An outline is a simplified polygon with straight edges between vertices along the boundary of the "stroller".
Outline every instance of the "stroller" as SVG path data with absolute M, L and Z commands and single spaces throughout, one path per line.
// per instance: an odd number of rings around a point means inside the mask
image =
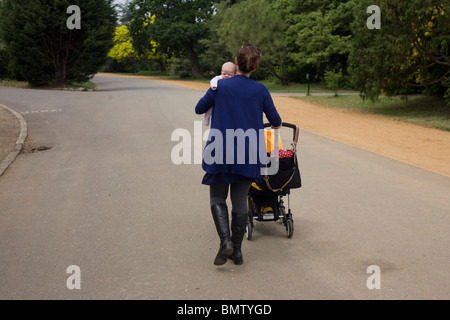
M 291 239 L 294 229 L 294 224 L 290 204 L 290 190 L 302 187 L 301 178 L 297 159 L 296 150 L 299 134 L 299 130 L 298 126 L 288 123 L 282 123 L 282 127 L 286 127 L 293 130 L 292 149 L 283 150 L 281 138 L 279 134 L 279 129 L 271 130 L 265 130 L 267 151 L 271 161 L 266 166 L 262 181 L 258 183 L 253 183 L 248 194 L 248 220 L 246 228 L 246 239 L 251 240 L 255 220 L 261 222 L 281 220 L 286 229 L 287 236 Z M 285 206 L 283 197 L 287 196 L 288 202 L 287 213 Z M 278 168 L 276 166 L 277 163 L 274 155 L 279 153 Z M 270 170 L 273 164 L 278 170 Z M 265 124 L 264 127 L 268 128 L 271 124 Z M 277 171 L 274 175 L 269 171 Z

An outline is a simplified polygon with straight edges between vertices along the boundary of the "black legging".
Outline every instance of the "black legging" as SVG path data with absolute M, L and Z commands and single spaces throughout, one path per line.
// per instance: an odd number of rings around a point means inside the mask
M 241 181 L 230 185 L 226 184 L 222 185 L 210 185 L 210 202 L 211 206 L 215 204 L 221 203 L 225 203 L 228 196 L 228 190 L 230 190 L 230 196 L 232 207 L 232 212 L 239 214 L 247 214 L 248 210 L 248 203 L 247 196 L 251 185 L 251 181 Z

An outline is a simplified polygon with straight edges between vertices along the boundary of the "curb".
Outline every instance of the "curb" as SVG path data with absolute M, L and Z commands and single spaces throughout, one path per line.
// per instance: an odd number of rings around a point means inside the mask
M 14 151 L 10 152 L 8 156 L 0 163 L 0 178 L 7 169 L 20 153 L 24 146 L 28 133 L 27 124 L 23 117 L 19 113 L 4 105 L 0 104 L 0 107 L 2 107 L 10 112 L 19 120 L 21 129 L 20 130 L 20 134 L 16 142 L 15 149 Z

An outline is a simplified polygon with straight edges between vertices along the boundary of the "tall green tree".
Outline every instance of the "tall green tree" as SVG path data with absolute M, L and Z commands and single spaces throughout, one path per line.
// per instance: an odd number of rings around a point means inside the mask
M 191 0 L 187 1 L 173 0 L 137 0 L 131 3 L 133 14 L 133 18 L 130 29 L 133 40 L 133 45 L 140 51 L 147 47 L 152 39 L 157 42 L 160 50 L 164 53 L 187 57 L 190 62 L 193 76 L 199 78 L 203 76 L 199 63 L 199 55 L 202 50 L 199 40 L 208 36 L 209 32 L 206 22 L 214 12 L 214 1 L 208 0 Z M 151 15 L 156 17 L 154 23 L 150 24 L 146 23 Z
M 72 81 L 85 81 L 95 74 L 105 61 L 108 51 L 113 46 L 112 42 L 116 20 L 116 13 L 113 7 L 112 0 L 2 0 L 0 15 L 0 31 L 10 57 L 10 72 L 18 78 L 28 81 L 33 85 L 40 85 L 54 83 L 64 83 Z M 70 29 L 67 25 L 67 21 L 71 14 L 66 11 L 70 5 L 77 5 L 81 11 L 81 29 Z
M 351 49 L 351 42 L 352 34 L 350 29 L 350 25 L 353 20 L 353 8 L 357 0 L 310 0 L 306 1 L 286 0 L 280 1 L 285 7 L 287 11 L 286 19 L 289 25 L 286 32 L 287 39 L 289 46 L 289 55 L 296 65 L 300 66 L 309 65 L 315 69 L 316 78 L 322 78 L 326 71 L 337 71 L 342 69 L 346 74 L 348 63 L 348 59 Z
M 220 74 L 223 63 L 227 61 L 234 62 L 234 58 L 236 53 L 237 47 L 233 51 L 229 51 L 225 43 L 220 40 L 218 31 L 224 16 L 222 13 L 230 6 L 237 1 L 225 0 L 215 4 L 216 14 L 214 14 L 208 19 L 206 23 L 209 30 L 209 37 L 204 37 L 199 41 L 204 50 L 199 56 L 200 62 L 207 70 L 212 72 L 212 74 Z
M 272 74 L 281 81 L 283 85 L 288 85 L 288 70 L 290 63 L 288 59 L 287 43 L 285 37 L 286 22 L 283 18 L 283 13 L 273 0 L 245 0 L 234 4 L 228 7 L 221 13 L 222 17 L 217 32 L 222 43 L 224 43 L 227 49 L 234 54 L 244 43 L 248 42 L 258 46 L 263 51 L 263 57 L 262 66 L 267 67 Z
M 354 37 L 354 46 L 350 59 L 351 71 L 355 85 L 365 96 L 375 99 L 382 93 L 390 95 L 403 94 L 420 91 L 443 96 L 446 89 L 443 80 L 450 75 L 450 21 L 449 17 L 450 7 L 450 1 L 422 0 L 411 0 L 407 1 L 391 0 L 379 0 L 378 4 L 381 14 L 381 29 L 369 29 L 366 22 L 370 14 L 366 12 L 367 8 L 374 1 L 366 0 L 361 0 L 355 8 L 355 20 L 352 26 Z

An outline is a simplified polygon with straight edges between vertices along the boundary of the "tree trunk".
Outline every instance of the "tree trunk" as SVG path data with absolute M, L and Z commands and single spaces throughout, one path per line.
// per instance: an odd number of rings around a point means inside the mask
M 281 81 L 282 86 L 286 86 L 289 85 L 289 82 L 286 76 L 287 75 L 279 75 L 276 71 L 271 64 L 266 62 L 267 63 L 262 62 L 261 65 L 265 67 L 277 78 Z
M 65 84 L 67 79 L 67 66 L 70 54 L 70 47 L 72 32 L 69 32 L 69 36 L 65 39 L 64 44 L 62 39 L 60 42 L 56 42 L 54 45 L 56 49 L 56 57 L 54 57 L 55 77 L 55 81 L 57 86 L 61 86 Z
M 165 72 L 166 70 L 166 66 L 164 62 L 164 59 L 160 58 L 156 61 L 159 63 L 160 71 Z
M 202 78 L 203 76 L 202 72 L 201 72 L 198 60 L 198 56 L 197 52 L 193 49 L 191 45 L 188 44 L 183 46 L 186 56 L 190 62 L 192 75 L 196 78 Z

